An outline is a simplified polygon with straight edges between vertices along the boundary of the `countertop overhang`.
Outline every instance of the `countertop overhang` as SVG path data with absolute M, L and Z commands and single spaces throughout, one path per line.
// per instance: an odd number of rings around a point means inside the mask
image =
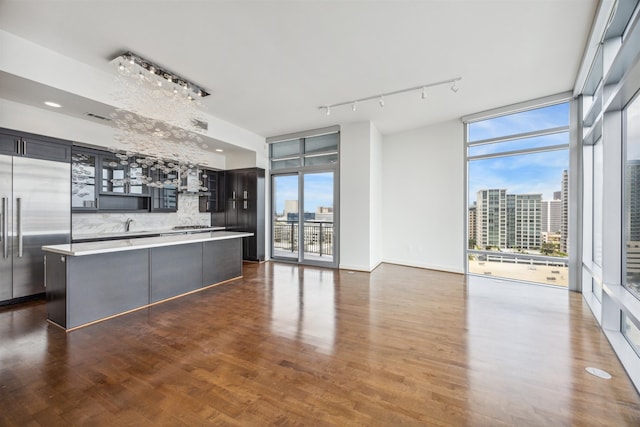
M 86 234 L 73 234 L 73 240 L 84 240 L 107 239 L 111 239 L 141 236 L 155 236 L 169 234 L 179 234 L 192 233 L 216 231 L 221 231 L 226 229 L 225 227 L 215 226 L 204 228 L 188 228 L 176 229 L 174 228 L 161 230 L 118 232 Z
M 41 247 L 43 251 L 56 253 L 71 256 L 81 256 L 133 250 L 186 244 L 210 241 L 240 238 L 253 236 L 253 233 L 245 232 L 217 231 L 215 232 L 209 232 L 190 234 L 167 235 L 158 237 L 154 237 L 126 239 L 66 244 L 46 246 Z

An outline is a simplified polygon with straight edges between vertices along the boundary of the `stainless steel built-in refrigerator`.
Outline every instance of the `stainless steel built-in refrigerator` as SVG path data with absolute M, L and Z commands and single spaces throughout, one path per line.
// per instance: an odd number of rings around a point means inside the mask
M 69 243 L 70 239 L 70 164 L 60 162 L 0 154 L 0 302 L 44 292 L 44 254 L 40 247 L 47 245 Z

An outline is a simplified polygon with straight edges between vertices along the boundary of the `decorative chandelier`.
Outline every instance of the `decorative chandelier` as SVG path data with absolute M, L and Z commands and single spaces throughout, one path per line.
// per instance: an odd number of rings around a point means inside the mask
M 118 131 L 115 139 L 127 148 L 122 150 L 112 146 L 111 150 L 118 161 L 109 162 L 109 166 L 128 165 L 130 171 L 127 177 L 120 180 L 112 180 L 115 185 L 127 182 L 137 185 L 143 184 L 152 187 L 175 187 L 180 190 L 193 191 L 208 191 L 200 179 L 197 165 L 202 149 L 208 148 L 198 130 L 197 122 L 205 121 L 200 112 L 202 106 L 201 99 L 210 94 L 203 88 L 174 73 L 131 52 L 126 52 L 111 61 L 117 71 L 118 90 L 114 95 L 123 107 L 111 114 L 111 118 Z M 161 179 L 158 172 L 175 177 Z

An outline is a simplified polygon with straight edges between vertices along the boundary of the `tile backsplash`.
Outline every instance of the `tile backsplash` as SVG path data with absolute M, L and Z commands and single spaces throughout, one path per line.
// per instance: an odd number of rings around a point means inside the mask
M 133 221 L 130 227 L 130 231 L 146 231 L 167 230 L 179 225 L 211 225 L 211 213 L 199 213 L 199 196 L 188 194 L 178 194 L 178 212 L 172 213 L 72 213 L 72 236 L 87 234 L 114 233 L 125 231 L 125 223 L 130 217 Z

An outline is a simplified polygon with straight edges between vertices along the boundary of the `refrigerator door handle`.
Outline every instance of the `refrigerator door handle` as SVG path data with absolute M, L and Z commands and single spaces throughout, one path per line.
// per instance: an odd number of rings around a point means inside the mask
M 23 257 L 23 244 L 22 221 L 22 198 L 16 198 L 17 220 L 18 247 L 18 257 Z
M 0 237 L 2 238 L 3 246 L 3 258 L 8 258 L 8 239 L 7 235 L 8 227 L 8 198 L 3 196 L 2 201 L 2 213 L 1 211 L 2 216 L 1 233 Z

